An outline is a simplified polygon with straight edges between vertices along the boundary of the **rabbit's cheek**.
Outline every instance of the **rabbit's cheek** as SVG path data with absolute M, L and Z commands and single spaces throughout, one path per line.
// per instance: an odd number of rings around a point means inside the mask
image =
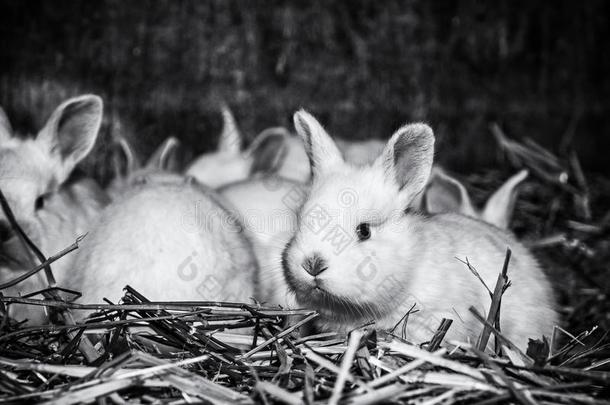
M 285 279 L 290 289 L 297 293 L 301 291 L 305 291 L 312 288 L 313 284 L 311 282 L 311 277 L 308 278 L 306 273 L 298 263 L 301 261 L 303 256 L 299 249 L 294 246 L 294 238 L 288 242 L 282 254 L 282 267 Z

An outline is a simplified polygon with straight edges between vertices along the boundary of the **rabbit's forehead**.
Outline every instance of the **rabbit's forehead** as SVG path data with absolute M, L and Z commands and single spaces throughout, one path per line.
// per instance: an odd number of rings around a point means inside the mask
M 50 179 L 50 171 L 48 170 L 47 159 L 36 146 L 28 142 L 13 148 L 4 148 L 0 149 L 0 186 L 5 194 L 12 194 L 12 191 L 16 189 L 24 193 L 28 191 L 37 192 L 41 190 L 45 190 Z
M 306 209 L 312 210 L 317 207 L 344 224 L 350 226 L 362 222 L 372 222 L 377 223 L 384 222 L 397 208 L 394 188 L 386 182 L 383 176 L 371 171 L 360 171 L 356 170 L 345 173 L 337 173 L 327 177 L 321 182 L 315 185 L 310 196 Z

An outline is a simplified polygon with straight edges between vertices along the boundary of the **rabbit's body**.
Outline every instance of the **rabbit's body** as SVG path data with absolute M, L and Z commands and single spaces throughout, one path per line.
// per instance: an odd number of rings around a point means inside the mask
M 104 210 L 96 228 L 82 244 L 75 266 L 78 272 L 72 280 L 71 286 L 83 292 L 83 301 L 99 303 L 105 297 L 115 301 L 121 296 L 123 287 L 129 285 L 151 300 L 217 300 L 246 302 L 257 293 L 256 276 L 257 267 L 250 243 L 244 237 L 241 224 L 224 208 L 220 199 L 213 191 L 185 178 L 182 182 L 156 184 L 154 181 L 128 191 L 124 197 L 114 202 Z
M 219 193 L 228 201 L 227 207 L 233 210 L 239 217 L 245 227 L 246 233 L 251 241 L 259 264 L 259 279 L 260 293 L 257 298 L 268 305 L 294 306 L 294 296 L 288 293 L 282 270 L 281 261 L 282 251 L 297 229 L 297 219 L 296 214 L 306 195 L 307 185 L 277 176 L 261 177 L 234 183 L 219 189 Z
M 513 251 L 508 274 L 513 284 L 506 292 L 503 300 L 500 319 L 502 332 L 522 348 L 529 337 L 551 336 L 553 326 L 557 321 L 550 284 L 529 251 L 505 231 L 480 221 L 456 214 L 441 214 L 429 217 L 411 213 L 406 209 L 424 188 L 432 167 L 434 137 L 430 128 L 422 124 L 407 125 L 396 132 L 376 161 L 369 166 L 357 167 L 345 163 L 333 141 L 316 120 L 305 112 L 295 115 L 296 128 L 306 140 L 313 173 L 312 188 L 299 214 L 298 230 L 283 252 L 283 268 L 287 283 L 300 305 L 313 307 L 321 313 L 320 325 L 325 329 L 346 330 L 374 321 L 377 328 L 392 329 L 412 308 L 420 311 L 409 315 L 406 325 L 407 336 L 418 343 L 429 340 L 443 317 L 454 319 L 448 337 L 464 340 L 477 338 L 483 326 L 467 311 L 472 305 L 485 315 L 491 302 L 488 292 L 461 260 L 468 260 L 478 271 L 489 288 L 493 289 L 503 265 L 507 247 Z

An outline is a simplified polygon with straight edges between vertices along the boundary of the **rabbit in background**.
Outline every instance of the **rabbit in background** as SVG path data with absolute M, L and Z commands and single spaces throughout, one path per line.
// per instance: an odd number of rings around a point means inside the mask
M 308 167 L 299 167 L 299 162 L 307 162 L 307 160 L 298 157 L 303 147 L 298 145 L 299 140 L 295 139 L 284 129 L 280 127 L 269 128 L 259 134 L 247 149 L 242 151 L 243 138 L 237 126 L 233 114 L 227 105 L 223 104 L 221 108 L 223 120 L 223 128 L 216 151 L 204 154 L 193 161 L 186 170 L 186 175 L 193 177 L 203 184 L 215 188 L 245 179 L 256 173 L 276 171 L 288 178 L 296 177 L 297 180 L 308 174 Z M 284 169 L 275 167 L 281 164 L 288 166 Z M 283 159 L 283 155 L 287 155 L 288 159 Z
M 479 219 L 502 229 L 508 229 L 512 216 L 515 204 L 519 191 L 519 186 L 528 176 L 528 170 L 522 170 L 512 176 L 488 198 L 482 210 L 475 207 L 465 186 L 458 180 L 448 174 L 438 166 L 434 166 L 427 186 L 424 192 L 414 205 L 419 205 L 422 209 L 431 214 L 453 212 Z
M 504 334 L 520 347 L 525 347 L 528 339 L 550 334 L 558 319 L 550 283 L 530 252 L 509 233 L 480 221 L 454 213 L 427 216 L 406 210 L 423 190 L 430 176 L 434 150 L 434 134 L 425 124 L 404 125 L 390 138 L 382 153 L 371 165 L 359 167 L 346 164 L 336 144 L 314 117 L 303 110 L 294 115 L 295 127 L 304 140 L 312 169 L 311 189 L 298 215 L 298 230 L 286 246 L 282 256 L 285 281 L 300 305 L 314 308 L 320 312 L 319 326 L 323 329 L 346 331 L 374 320 L 377 329 L 390 329 L 401 322 L 413 304 L 420 310 L 409 315 L 405 326 L 409 339 L 418 342 L 429 340 L 443 317 L 454 319 L 447 338 L 467 341 L 478 336 L 482 326 L 467 310 L 471 305 L 484 314 L 491 302 L 488 292 L 459 259 L 468 259 L 488 286 L 493 286 L 502 267 L 507 246 L 513 251 L 508 275 L 513 283 L 503 296 L 501 314 L 501 328 Z
M 127 187 L 104 209 L 95 228 L 81 244 L 74 268 L 76 269 L 68 287 L 83 292 L 83 302 L 100 303 L 104 297 L 115 301 L 120 298 L 125 285 L 129 285 L 148 298 L 157 301 L 178 300 L 247 302 L 258 295 L 258 266 L 251 243 L 244 234 L 243 224 L 227 207 L 228 203 L 211 188 L 188 176 L 162 171 L 163 163 L 171 139 L 162 144 L 158 160 L 153 154 L 153 172 L 149 167 L 140 172 L 144 177 L 134 183 L 127 182 Z
M 99 97 L 94 95 L 81 95 L 67 100 L 57 107 L 38 134 L 32 138 L 22 138 L 14 134 L 5 113 L 0 108 L 0 187 L 19 224 L 27 235 L 47 257 L 57 253 L 74 243 L 75 239 L 91 230 L 100 212 L 109 201 L 108 197 L 92 178 L 69 179 L 74 167 L 89 154 L 96 140 L 102 118 L 103 103 Z M 15 278 L 38 264 L 29 249 L 25 247 L 2 212 L 0 221 L 1 249 L 0 280 L 4 282 Z M 42 307 L 11 304 L 9 310 L 9 315 L 19 321 L 27 319 L 29 324 L 41 324 L 47 319 Z M 4 291 L 6 295 L 29 294 L 47 287 L 47 281 L 43 271 Z M 65 285 L 72 274 L 75 253 L 71 252 L 51 265 L 58 285 Z
M 225 103 L 221 107 L 223 122 L 223 130 L 220 136 L 218 147 L 216 151 L 204 154 L 191 163 L 185 174 L 192 176 L 201 182 L 215 188 L 244 180 L 258 173 L 272 173 L 289 180 L 306 183 L 310 180 L 311 170 L 302 140 L 283 127 L 274 127 L 268 128 L 259 133 L 248 148 L 243 151 L 244 138 L 229 107 Z M 382 150 L 385 143 L 379 140 L 352 141 L 338 138 L 337 143 L 347 162 L 360 165 L 373 162 Z M 254 160 L 254 156 L 267 154 L 269 159 L 258 159 L 258 165 Z
M 114 177 L 106 189 L 107 192 L 113 200 L 121 197 L 131 188 L 153 181 L 160 183 L 181 181 L 185 178 L 177 172 L 175 162 L 175 156 L 180 145 L 179 139 L 173 137 L 169 137 L 157 148 L 149 158 L 144 166 L 142 166 L 133 148 L 125 138 L 119 138 L 118 143 L 118 148 L 114 155 Z
M 259 272 L 258 277 L 260 288 L 259 301 L 269 306 L 296 307 L 293 295 L 289 293 L 286 287 L 282 270 L 281 258 L 283 249 L 297 229 L 297 213 L 306 196 L 308 190 L 307 186 L 302 183 L 275 175 L 265 177 L 245 180 L 227 185 L 218 190 L 219 194 L 228 202 L 227 208 L 236 214 L 244 225 L 246 234 L 251 242 L 259 265 Z

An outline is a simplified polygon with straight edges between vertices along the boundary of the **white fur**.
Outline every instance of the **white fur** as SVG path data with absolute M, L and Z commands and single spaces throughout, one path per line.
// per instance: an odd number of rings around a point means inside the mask
M 107 197 L 94 181 L 87 179 L 64 184 L 75 165 L 89 153 L 96 139 L 102 116 L 102 101 L 98 96 L 86 95 L 67 100 L 56 109 L 38 135 L 32 139 L 23 139 L 13 135 L 5 115 L 1 112 L 0 145 L 0 186 L 18 222 L 31 239 L 47 257 L 56 254 L 73 243 L 77 237 L 88 232 L 102 208 L 108 201 Z M 14 233 L 9 239 L 2 241 L 1 254 L 6 258 L 0 266 L 0 281 L 5 282 L 22 274 L 39 263 L 22 245 Z M 14 286 L 2 292 L 7 295 L 27 294 L 48 287 L 43 271 Z M 9 314 L 18 320 L 29 319 L 29 324 L 41 324 L 45 319 L 42 307 L 11 305 Z M 74 251 L 51 265 L 59 285 L 65 278 L 70 276 L 75 255 Z M 4 227 L 10 227 L 4 213 L 0 213 L 0 221 Z M 36 208 L 36 199 L 44 196 L 44 206 Z
M 71 287 L 83 292 L 83 302 L 99 302 L 105 297 L 116 302 L 121 297 L 123 286 L 129 285 L 151 300 L 217 300 L 247 302 L 257 294 L 256 275 L 257 267 L 251 246 L 243 234 L 243 226 L 223 206 L 221 199 L 210 189 L 184 177 L 183 182 L 159 183 L 153 181 L 132 189 L 122 198 L 111 203 L 103 212 L 97 226 L 83 243 L 75 265 L 78 272 L 70 282 Z
M 296 214 L 305 198 L 308 188 L 305 184 L 275 176 L 262 178 L 250 179 L 228 185 L 218 191 L 229 203 L 228 207 L 237 214 L 245 226 L 248 236 L 252 242 L 260 268 L 259 279 L 260 290 L 259 301 L 264 302 L 268 305 L 280 305 L 284 307 L 295 307 L 294 295 L 289 293 L 283 275 L 281 260 L 282 251 L 297 229 L 297 218 Z
M 503 264 L 506 248 L 511 247 L 513 254 L 508 273 L 513 285 L 506 291 L 502 301 L 501 324 L 504 334 L 521 347 L 525 346 L 528 337 L 550 336 L 557 319 L 550 285 L 531 253 L 508 233 L 474 219 L 454 214 L 447 214 L 428 217 L 404 212 L 424 187 L 431 171 L 434 139 L 430 128 L 422 124 L 407 125 L 393 135 L 381 156 L 369 167 L 355 167 L 344 162 L 334 147 L 331 139 L 313 117 L 303 111 L 295 114 L 295 127 L 311 147 L 309 152 L 314 165 L 312 189 L 299 214 L 299 229 L 284 251 L 284 271 L 286 279 L 299 304 L 313 307 L 321 313 L 320 325 L 324 328 L 345 331 L 374 320 L 378 329 L 391 329 L 415 305 L 420 311 L 410 315 L 406 325 L 407 338 L 420 343 L 430 339 L 443 317 L 454 319 L 448 334 L 448 339 L 475 340 L 483 327 L 467 310 L 472 305 L 484 314 L 492 301 L 483 286 L 459 259 L 467 259 L 476 268 L 487 285 L 492 289 Z M 315 254 L 324 260 L 326 269 L 314 277 L 303 269 L 304 259 Z M 355 230 L 359 223 L 371 223 L 371 238 L 362 242 L 357 239 Z M 338 243 L 337 235 L 342 235 L 348 243 Z

